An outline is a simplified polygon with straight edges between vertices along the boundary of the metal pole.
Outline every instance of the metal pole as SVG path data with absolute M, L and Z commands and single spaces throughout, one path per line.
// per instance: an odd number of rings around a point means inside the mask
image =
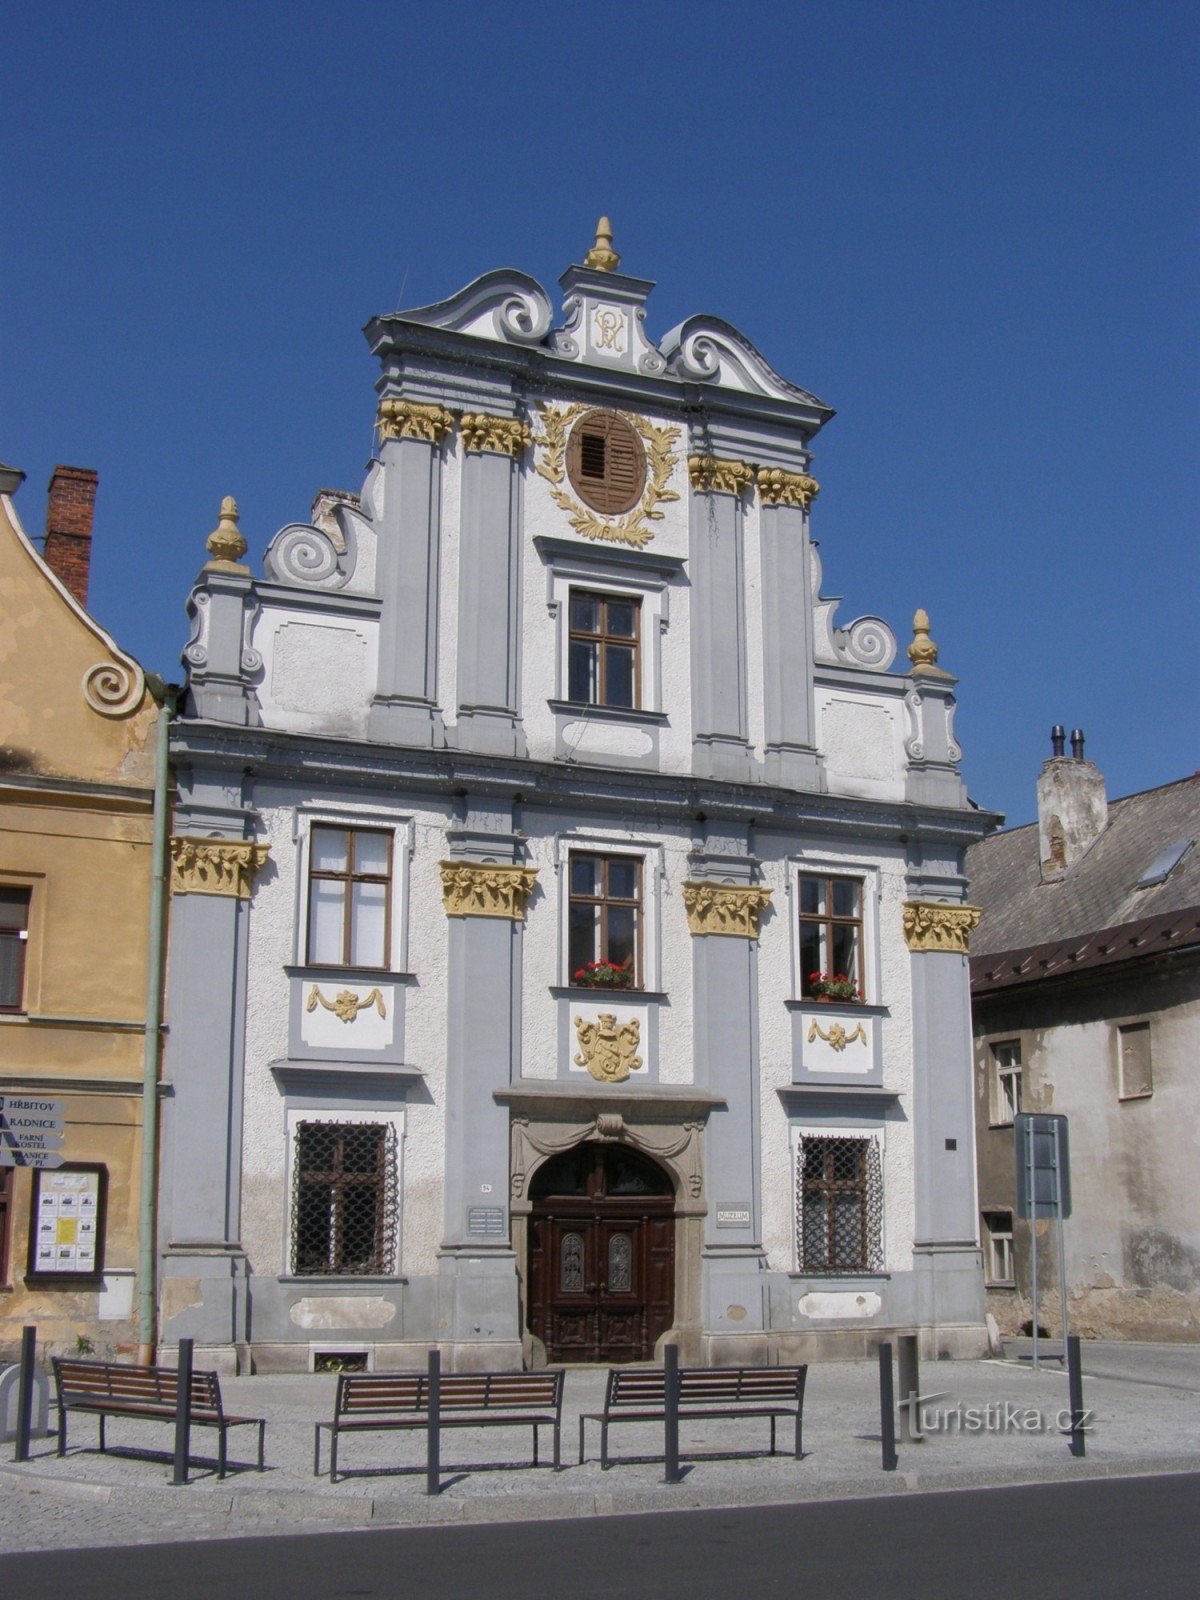
M 167 862 L 168 780 L 169 727 L 174 706 L 174 687 L 164 685 L 157 719 L 150 900 L 143 1053 L 138 1295 L 138 1364 L 153 1366 L 155 1350 L 155 1251 L 159 1104 L 158 1081 L 162 1014 Z
M 194 1340 L 189 1337 L 179 1339 L 177 1374 L 177 1391 L 175 1421 L 174 1461 L 172 1482 L 174 1486 L 187 1484 L 190 1453 L 190 1407 L 192 1383 Z
M 1060 1289 L 1063 1342 L 1063 1360 L 1066 1364 L 1069 1333 L 1068 1289 L 1066 1272 L 1064 1219 L 1063 1214 L 1063 1177 L 1060 1140 L 1061 1123 L 1057 1119 L 1054 1123 L 1054 1143 L 1057 1221 Z
M 665 1463 L 664 1480 L 667 1484 L 680 1482 L 679 1451 L 679 1387 L 678 1348 L 674 1345 L 667 1345 L 664 1350 L 665 1396 L 664 1415 L 664 1453 Z
M 36 1325 L 25 1325 L 22 1331 L 17 1403 L 16 1434 L 14 1461 L 23 1463 L 29 1459 L 36 1352 Z
M 898 1461 L 895 1438 L 895 1410 L 892 1353 L 892 1345 L 888 1342 L 881 1342 L 879 1346 L 879 1381 L 882 1455 L 882 1467 L 884 1471 L 894 1471 Z
M 1079 1336 L 1068 1336 L 1066 1342 L 1066 1360 L 1068 1376 L 1071 1417 L 1069 1448 L 1071 1454 L 1082 1458 L 1086 1452 L 1081 1363 L 1081 1342 Z
M 1028 1147 L 1028 1186 L 1031 1238 L 1032 1268 L 1032 1316 L 1033 1366 L 1036 1370 L 1039 1365 L 1038 1314 L 1038 1243 L 1037 1230 L 1038 1210 L 1036 1188 L 1035 1145 L 1034 1124 L 1030 1122 L 1025 1124 L 1025 1128 Z
M 427 1440 L 426 1494 L 433 1496 L 439 1495 L 440 1488 L 440 1351 L 434 1347 L 428 1352 Z
M 919 1370 L 918 1335 L 899 1335 L 898 1341 L 897 1360 L 901 1397 L 900 1437 L 903 1442 L 910 1443 L 924 1442 L 924 1436 L 920 1428 L 919 1407 Z

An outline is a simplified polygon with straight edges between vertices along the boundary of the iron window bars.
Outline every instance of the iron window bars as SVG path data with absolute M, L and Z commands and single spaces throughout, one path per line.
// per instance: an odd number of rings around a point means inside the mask
M 292 1207 L 292 1272 L 298 1275 L 386 1275 L 394 1271 L 398 1218 L 395 1129 L 391 1123 L 326 1123 L 301 1122 L 296 1129 Z
M 797 1140 L 796 1219 L 798 1270 L 815 1275 L 882 1271 L 882 1177 L 879 1139 L 872 1134 L 825 1137 L 805 1135 Z

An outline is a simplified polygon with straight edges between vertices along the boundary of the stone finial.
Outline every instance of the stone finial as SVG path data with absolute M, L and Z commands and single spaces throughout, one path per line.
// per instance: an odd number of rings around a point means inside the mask
M 939 648 L 930 636 L 930 620 L 928 614 L 923 608 L 919 608 L 913 618 L 914 637 L 906 652 L 914 674 L 922 673 L 943 676 L 943 672 L 937 665 Z
M 619 267 L 621 258 L 612 247 L 612 226 L 608 216 L 602 216 L 598 222 L 594 244 L 585 257 L 584 264 L 588 268 L 604 272 L 615 272 Z
M 240 568 L 241 557 L 246 553 L 247 543 L 238 526 L 239 515 L 236 500 L 231 496 L 226 496 L 222 500 L 218 525 L 208 537 L 206 547 L 212 559 L 208 565 L 223 568 Z

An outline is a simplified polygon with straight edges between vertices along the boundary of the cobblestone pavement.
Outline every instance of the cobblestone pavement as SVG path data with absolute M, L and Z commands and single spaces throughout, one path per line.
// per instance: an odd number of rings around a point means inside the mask
M 11 1466 L 12 1446 L 0 1447 L 0 1551 L 14 1551 L 405 1524 L 534 1519 L 684 1507 L 762 1504 L 1084 1476 L 1200 1469 L 1200 1347 L 1091 1345 L 1086 1347 L 1084 1399 L 1092 1413 L 1085 1460 L 1072 1459 L 1057 1423 L 1067 1403 L 1066 1377 L 1053 1363 L 1033 1372 L 1027 1361 L 928 1363 L 921 1368 L 926 1440 L 901 1446 L 898 1472 L 881 1471 L 877 1369 L 873 1363 L 816 1363 L 810 1368 L 804 1419 L 804 1460 L 766 1456 L 767 1426 L 761 1419 L 684 1424 L 681 1431 L 687 1474 L 678 1486 L 662 1483 L 662 1427 L 632 1423 L 613 1430 L 612 1447 L 620 1462 L 604 1473 L 596 1460 L 599 1430 L 589 1424 L 587 1464 L 576 1464 L 579 1414 L 602 1404 L 604 1372 L 590 1369 L 568 1370 L 563 1429 L 563 1471 L 529 1466 L 527 1429 L 449 1430 L 442 1440 L 443 1494 L 425 1496 L 423 1433 L 365 1435 L 344 1441 L 340 1465 L 352 1475 L 334 1486 L 312 1475 L 313 1423 L 331 1415 L 335 1379 L 309 1376 L 246 1377 L 222 1384 L 229 1413 L 267 1416 L 267 1471 L 237 1470 L 218 1483 L 207 1429 L 192 1436 L 199 1458 L 188 1487 L 171 1487 L 171 1430 L 164 1424 L 109 1421 L 109 1455 L 96 1453 L 96 1419 L 72 1417 L 66 1458 L 56 1457 L 54 1439 L 36 1439 L 28 1465 Z M 249 1457 L 254 1429 L 231 1432 L 231 1458 Z

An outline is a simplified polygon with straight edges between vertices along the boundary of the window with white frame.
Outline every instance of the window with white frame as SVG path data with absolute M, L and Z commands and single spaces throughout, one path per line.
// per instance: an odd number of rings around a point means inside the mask
M 1153 1093 L 1153 1079 L 1151 1049 L 1151 1030 L 1149 1020 L 1117 1026 L 1119 1093 L 1121 1099 L 1145 1098 Z
M 990 1047 L 991 1063 L 991 1123 L 996 1126 L 1012 1125 L 1015 1117 L 1022 1109 L 1022 1053 L 1020 1040 L 1012 1039 L 992 1043 Z
M 316 823 L 312 825 L 308 860 L 306 961 L 310 964 L 364 968 L 389 968 L 391 956 L 393 834 L 391 830 Z
M 1014 1282 L 1013 1243 L 1013 1227 L 1012 1212 L 1008 1210 L 990 1210 L 982 1213 L 983 1228 L 985 1277 L 989 1286 L 1012 1286 Z
M 396 1126 L 393 1119 L 324 1122 L 314 1118 L 295 1121 L 292 1131 L 291 1271 L 298 1275 L 337 1276 L 388 1275 L 394 1270 L 399 1221 Z
M 837 1274 L 883 1271 L 883 1196 L 880 1140 L 877 1135 L 853 1133 L 804 1133 L 796 1137 L 795 1187 L 797 1269 L 808 1274 Z
M 25 971 L 31 897 L 29 887 L 0 887 L 0 1011 L 20 1012 L 24 1006 Z
M 800 997 L 863 1001 L 866 997 L 864 921 L 864 883 L 861 878 L 802 869 L 798 879 Z

